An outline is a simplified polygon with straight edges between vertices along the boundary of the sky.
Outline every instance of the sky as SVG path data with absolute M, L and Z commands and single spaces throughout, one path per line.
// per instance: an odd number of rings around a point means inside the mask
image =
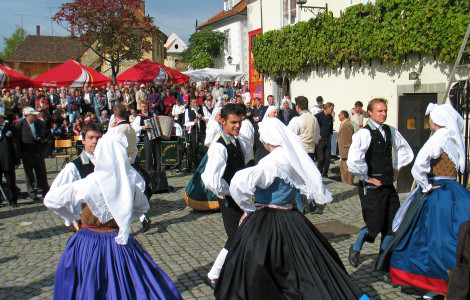
M 154 18 L 155 25 L 159 27 L 162 32 L 169 36 L 173 31 L 188 44 L 189 36 L 195 31 L 196 18 L 199 24 L 205 21 L 223 9 L 223 0 L 146 0 L 146 13 Z M 8 1 L 2 0 L 0 3 L 0 10 L 2 13 L 0 20 L 0 51 L 4 50 L 4 37 L 10 37 L 16 28 L 16 26 L 23 27 L 28 34 L 36 34 L 36 25 L 40 26 L 41 35 L 49 35 L 62 36 L 70 34 L 56 22 L 51 22 L 51 18 L 59 9 L 62 3 L 68 2 L 65 0 L 24 0 Z

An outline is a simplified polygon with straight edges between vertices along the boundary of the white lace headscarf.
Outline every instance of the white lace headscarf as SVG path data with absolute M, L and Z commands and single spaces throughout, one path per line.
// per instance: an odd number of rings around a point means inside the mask
M 262 122 L 264 122 L 264 120 L 272 118 L 273 117 L 269 117 L 270 114 L 275 110 L 280 110 L 278 106 L 272 105 L 274 106 L 268 106 L 263 119 Z
M 291 131 L 277 118 L 265 118 L 259 125 L 260 140 L 263 142 L 273 146 L 280 146 L 273 151 L 259 162 L 259 165 L 271 169 L 275 175 L 296 188 L 309 199 L 315 199 L 315 203 L 322 204 L 332 202 L 332 195 L 323 184 L 321 175 L 316 166 L 304 148 L 301 139 Z
M 457 111 L 452 106 L 445 104 L 439 105 L 431 102 L 426 109 L 426 115 L 429 115 L 431 120 L 437 125 L 447 129 L 446 136 L 454 142 L 452 144 L 444 143 L 444 150 L 449 157 L 455 164 L 457 169 L 463 172 L 465 167 L 465 158 L 466 160 L 463 132 L 464 126 L 463 119 Z
M 293 107 L 293 105 L 291 101 L 287 98 L 283 98 L 282 101 L 281 105 L 281 109 L 283 110 L 285 109 L 284 107 L 284 103 L 287 102 L 289 106 L 289 109 L 292 109 Z

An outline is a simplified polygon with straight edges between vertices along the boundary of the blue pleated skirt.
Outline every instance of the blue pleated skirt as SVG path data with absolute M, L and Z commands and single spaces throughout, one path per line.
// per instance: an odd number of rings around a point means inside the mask
M 133 236 L 129 236 L 127 245 L 119 245 L 115 241 L 118 231 L 107 233 L 101 233 L 86 229 L 82 229 L 70 238 L 59 262 L 54 283 L 54 299 L 182 299 L 172 280 L 158 266 Z
M 432 185 L 441 187 L 424 197 L 422 203 L 413 220 L 409 229 L 392 252 L 390 264 L 390 273 L 392 280 L 395 284 L 410 285 L 429 290 L 445 293 L 447 288 L 446 280 L 448 277 L 447 270 L 453 270 L 456 260 L 456 249 L 459 238 L 458 234 L 461 223 L 470 220 L 470 193 L 460 183 L 449 180 L 439 180 Z

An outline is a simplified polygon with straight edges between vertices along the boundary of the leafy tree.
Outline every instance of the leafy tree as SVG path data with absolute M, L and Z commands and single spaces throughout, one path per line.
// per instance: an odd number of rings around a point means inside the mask
M 2 61 L 5 59 L 15 51 L 20 45 L 24 40 L 28 34 L 23 29 L 18 26 L 17 26 L 15 30 L 11 36 L 9 37 L 4 37 L 4 51 L 0 53 L 0 61 Z
M 214 31 L 213 32 L 211 26 L 201 31 L 192 34 L 189 40 L 189 44 L 187 49 L 183 51 L 181 57 L 183 62 L 187 63 L 191 69 L 197 69 L 209 67 L 214 67 L 215 61 L 223 52 L 222 45 L 223 47 L 226 37 L 225 33 Z
M 157 27 L 154 26 L 152 17 L 143 15 L 139 10 L 144 1 L 140 0 L 73 0 L 75 1 L 63 4 L 60 9 L 53 18 L 59 24 L 79 37 L 83 44 L 91 49 L 101 58 L 109 64 L 111 68 L 113 81 L 115 81 L 121 62 L 127 60 L 139 60 L 147 52 L 152 50 L 152 37 L 157 34 Z

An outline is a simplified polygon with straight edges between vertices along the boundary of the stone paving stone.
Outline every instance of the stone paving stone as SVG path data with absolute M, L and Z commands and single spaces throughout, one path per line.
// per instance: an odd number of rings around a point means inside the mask
M 204 279 L 218 253 L 223 247 L 226 237 L 220 212 L 197 212 L 186 206 L 183 197 L 184 189 L 192 176 L 184 173 L 173 173 L 167 172 L 169 184 L 176 188 L 174 193 L 158 194 L 151 198 L 151 208 L 148 214 L 152 221 L 151 228 L 147 233 L 143 233 L 139 222 L 132 224 L 132 233 L 154 260 L 173 280 L 184 299 L 214 299 L 212 289 L 205 284 Z M 4 204 L 0 206 L 0 299 L 51 299 L 56 267 L 68 240 L 74 234 L 62 224 L 60 217 L 45 208 L 42 204 L 26 199 L 19 199 L 19 208 L 10 208 Z M 354 242 L 357 234 L 330 237 L 330 242 L 339 254 L 348 272 L 355 282 L 373 299 L 414 299 L 424 292 L 416 288 L 394 286 L 388 276 L 374 270 L 379 243 L 366 244 L 361 254 L 361 264 L 357 269 L 350 266 L 347 260 L 349 246 Z M 312 223 L 317 224 L 337 221 L 360 228 L 364 226 L 362 219 L 360 203 L 356 187 L 346 185 L 331 179 L 324 179 L 324 183 L 334 196 L 334 202 L 328 205 L 322 215 L 305 215 Z M 46 159 L 49 185 L 56 176 L 55 167 L 55 160 Z M 18 186 L 25 192 L 24 172 L 21 167 L 17 172 Z M 333 175 L 338 176 L 337 164 L 332 164 Z

